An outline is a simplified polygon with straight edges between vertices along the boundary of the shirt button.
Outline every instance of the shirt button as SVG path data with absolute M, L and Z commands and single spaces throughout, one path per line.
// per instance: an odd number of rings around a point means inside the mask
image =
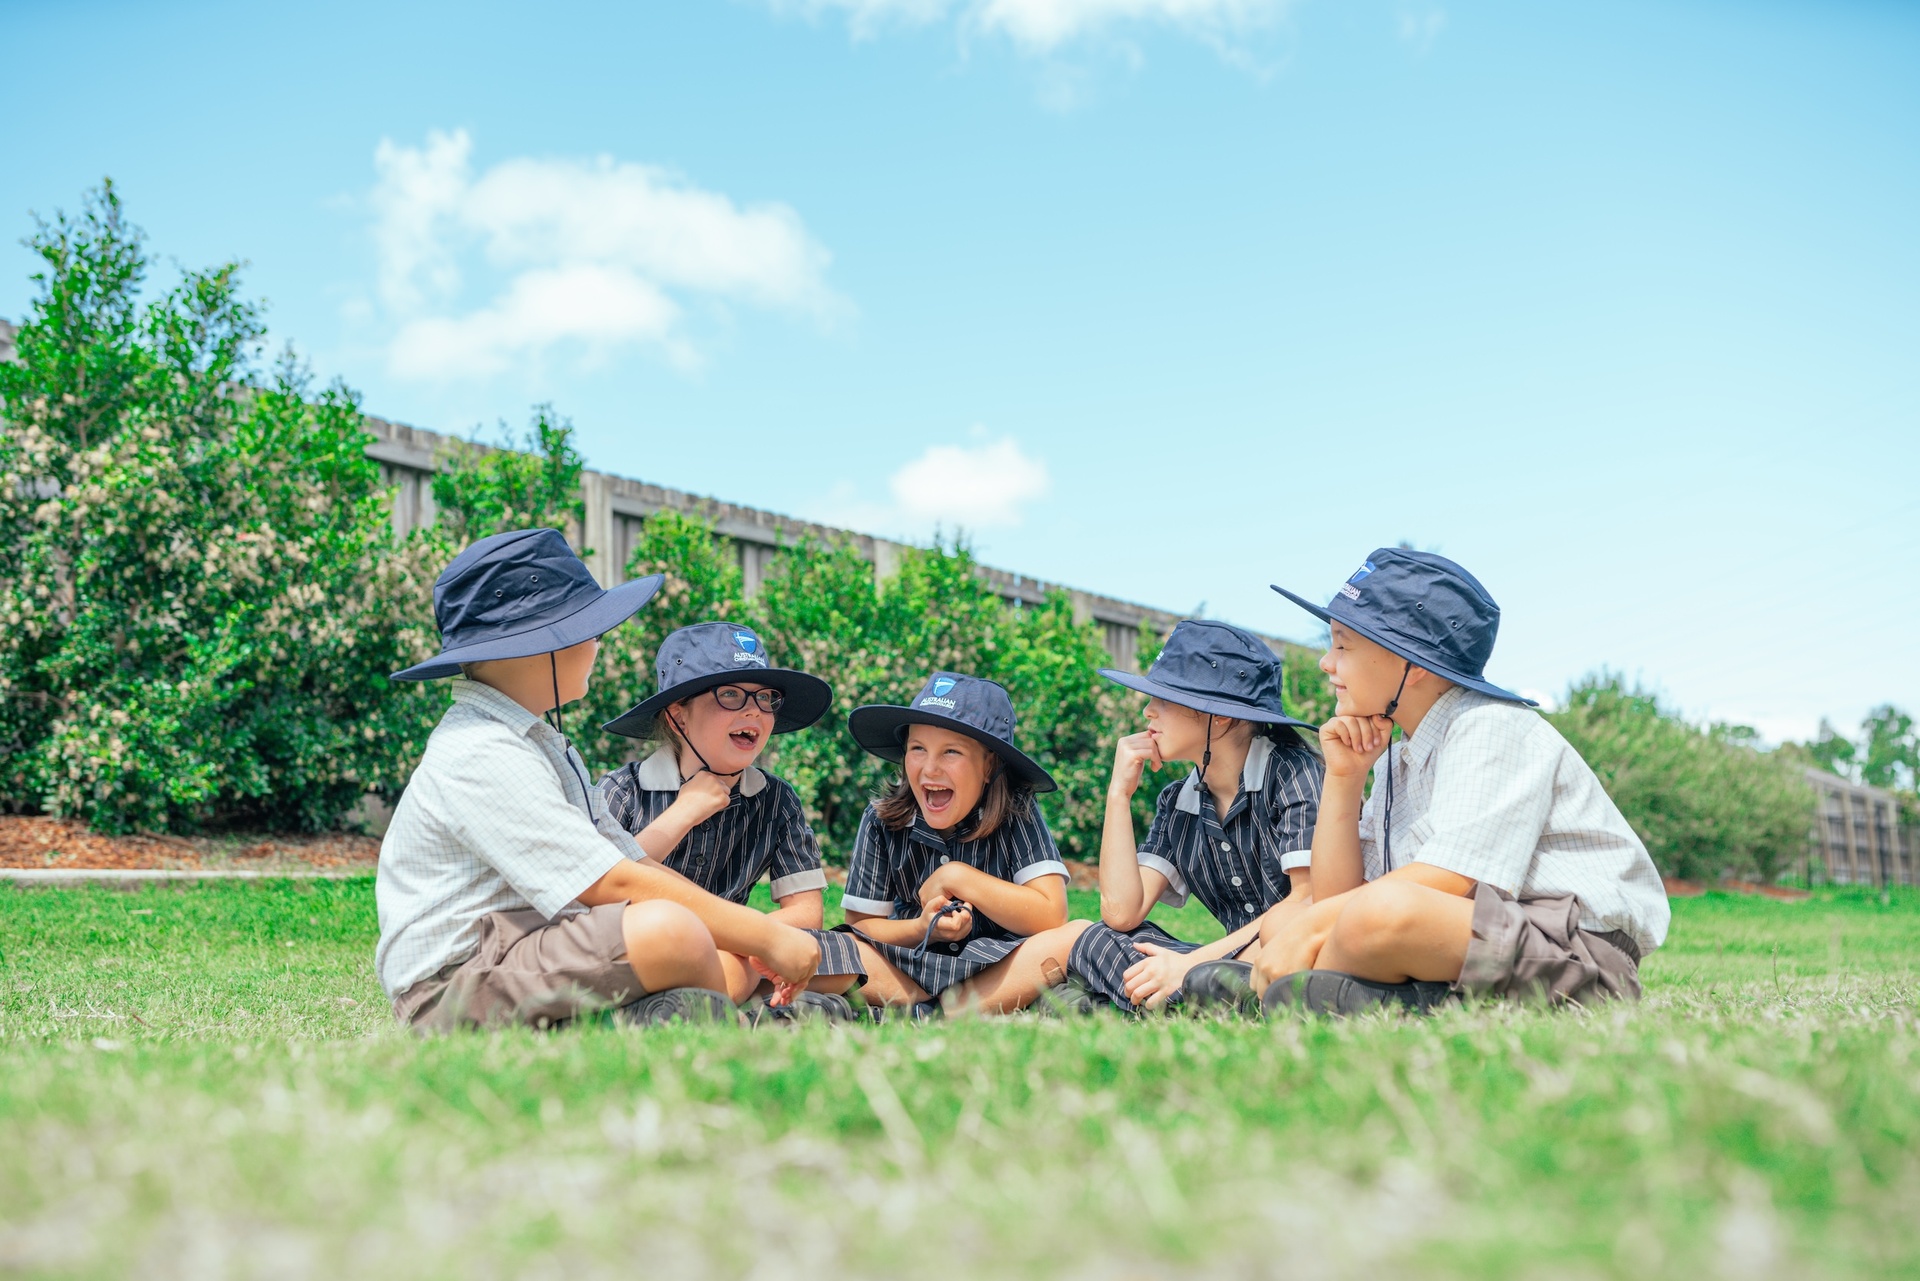
M 1254 913 L 1255 909 L 1251 903 L 1243 905 L 1243 910 L 1250 915 Z
M 944 865 L 950 863 L 950 857 L 946 855 L 942 855 L 939 860 L 940 864 Z
M 1223 840 L 1220 845 L 1221 852 L 1232 853 L 1232 847 L 1230 842 Z
M 1243 881 L 1241 877 L 1236 875 L 1231 878 L 1231 884 L 1237 887 L 1242 885 Z

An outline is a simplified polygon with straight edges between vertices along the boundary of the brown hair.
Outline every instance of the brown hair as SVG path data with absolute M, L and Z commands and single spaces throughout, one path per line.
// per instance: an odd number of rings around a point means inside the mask
M 992 757 L 995 767 L 972 814 L 973 826 L 963 839 L 970 842 L 983 839 L 1014 818 L 1025 817 L 1033 803 L 1031 789 L 1012 782 L 1004 762 L 995 753 Z M 910 785 L 902 777 L 896 779 L 887 790 L 875 797 L 874 804 L 877 817 L 890 830 L 899 831 L 910 827 L 919 806 Z

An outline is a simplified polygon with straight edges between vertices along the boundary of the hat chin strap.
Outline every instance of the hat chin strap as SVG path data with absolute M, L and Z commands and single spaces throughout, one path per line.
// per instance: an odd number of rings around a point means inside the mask
M 562 737 L 564 753 L 570 770 L 574 773 L 582 788 L 590 821 L 597 821 L 592 804 L 592 791 L 580 770 L 574 763 L 574 753 L 570 742 L 565 733 L 562 706 L 557 678 L 557 659 L 553 652 L 549 650 L 550 671 L 554 704 L 551 710 L 553 720 L 549 722 Z
M 663 714 L 679 736 L 681 741 L 700 761 L 701 769 L 680 777 L 683 785 L 702 772 L 710 773 L 719 778 L 737 780 L 744 771 L 726 775 L 714 770 L 688 734 L 669 710 L 663 710 Z
M 1383 830 L 1383 854 L 1384 872 L 1393 870 L 1391 850 L 1392 812 L 1394 772 L 1390 738 L 1387 754 L 1387 779 L 1385 812 Z M 1397 726 L 1393 718 L 1410 675 L 1412 664 L 1410 660 L 1404 660 L 1406 664 L 1401 680 L 1394 696 L 1387 704 L 1381 715 Z

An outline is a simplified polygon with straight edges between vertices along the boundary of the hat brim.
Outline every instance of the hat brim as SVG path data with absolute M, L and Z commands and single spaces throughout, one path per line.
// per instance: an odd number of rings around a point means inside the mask
M 669 706 L 724 685 L 746 683 L 777 689 L 786 696 L 771 732 L 776 735 L 802 730 L 818 722 L 832 705 L 832 686 L 815 675 L 792 669 L 747 667 L 735 672 L 710 673 L 687 680 L 648 698 L 602 726 L 603 730 L 633 738 L 647 738 L 653 733 L 659 714 Z
M 1336 622 L 1356 632 L 1400 657 L 1450 682 L 1493 697 L 1533 707 L 1538 707 L 1537 701 L 1491 683 L 1482 678 L 1451 670 L 1413 652 L 1406 643 L 1361 620 L 1343 613 L 1335 613 L 1330 606 L 1317 606 L 1296 594 L 1271 583 L 1271 589 L 1328 624 Z
M 515 634 L 448 650 L 389 676 L 392 681 L 418 681 L 459 675 L 461 664 L 533 656 L 565 649 L 608 633 L 643 608 L 661 588 L 665 576 L 656 574 L 608 589 L 571 615 Z
M 848 727 L 856 742 L 870 754 L 895 764 L 903 763 L 905 730 L 912 725 L 927 725 L 963 734 L 979 742 L 997 755 L 1017 783 L 1037 793 L 1057 791 L 1057 784 L 1051 775 L 1036 762 L 1008 743 L 957 719 L 908 707 L 881 704 L 858 707 L 849 715 Z
M 1317 733 L 1317 727 L 1284 714 L 1254 705 L 1212 695 L 1200 694 L 1176 688 L 1140 675 L 1109 668 L 1098 669 L 1099 675 L 1128 689 L 1209 714 L 1266 724 L 1292 727 Z

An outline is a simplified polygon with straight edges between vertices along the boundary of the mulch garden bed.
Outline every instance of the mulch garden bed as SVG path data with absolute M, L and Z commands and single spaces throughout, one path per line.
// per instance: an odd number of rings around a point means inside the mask
M 192 838 L 152 835 L 111 836 L 93 832 L 79 821 L 32 816 L 0 816 L 0 868 L 36 869 L 185 870 L 253 870 L 275 872 L 372 868 L 377 862 L 380 843 L 377 837 L 348 833 L 326 833 L 306 835 L 232 833 Z

